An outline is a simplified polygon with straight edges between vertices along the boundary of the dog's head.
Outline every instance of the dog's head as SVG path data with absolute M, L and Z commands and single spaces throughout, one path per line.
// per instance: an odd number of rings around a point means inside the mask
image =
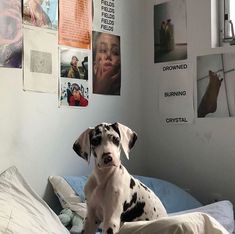
M 120 163 L 120 157 L 121 147 L 129 160 L 129 151 L 134 145 L 137 138 L 137 134 L 129 128 L 119 123 L 109 124 L 103 123 L 98 125 L 94 128 L 89 128 L 83 132 L 75 142 L 73 146 L 74 151 L 80 156 L 88 162 L 92 153 L 95 157 L 96 165 L 100 168 L 111 166 L 118 166 Z

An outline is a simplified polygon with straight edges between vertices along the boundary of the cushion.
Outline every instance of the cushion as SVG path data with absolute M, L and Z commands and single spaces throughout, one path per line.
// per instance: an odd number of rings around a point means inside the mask
M 85 218 L 86 214 L 85 196 L 83 192 L 83 188 L 85 184 L 84 176 L 78 177 L 82 180 L 77 181 L 76 186 L 79 187 L 81 192 L 78 195 L 75 191 L 74 188 L 70 186 L 70 185 L 63 177 L 59 176 L 51 176 L 50 175 L 49 180 L 53 188 L 54 192 L 58 198 L 61 204 L 62 208 L 68 208 L 78 213 L 81 217 Z M 77 180 L 72 180 L 73 182 L 72 183 L 76 181 Z
M 124 223 L 119 232 L 119 234 L 141 234 L 146 233 L 151 234 L 149 233 L 160 234 L 228 234 L 224 227 L 217 222 L 214 218 L 208 215 L 203 213 L 196 212 L 194 213 L 184 214 L 173 216 L 161 218 L 151 221 L 143 221 Z
M 191 195 L 182 189 L 175 185 L 166 181 L 158 179 L 148 177 L 140 176 L 134 176 L 146 185 L 155 192 L 161 201 L 164 205 L 168 213 L 176 212 L 184 210 L 196 208 L 203 205 L 198 201 Z M 81 200 L 81 202 L 85 202 L 85 197 L 83 189 L 85 184 L 87 180 L 87 176 L 67 176 L 63 177 L 57 176 L 51 176 L 49 179 L 57 195 L 61 201 L 63 208 L 65 200 L 67 201 L 71 199 L 75 199 L 74 196 Z M 65 191 L 71 191 L 68 193 Z
M 69 234 L 68 230 L 64 227 L 57 216 L 41 198 L 35 193 L 22 176 L 19 172 L 16 167 L 11 167 L 0 174 L 0 233 L 10 234 L 14 233 L 15 234 L 29 233 L 40 234 Z
M 187 210 L 180 212 L 169 214 L 172 215 L 177 215 L 186 213 L 197 212 L 203 212 L 207 214 L 208 214 L 214 218 L 222 225 L 223 225 L 226 230 L 230 233 L 232 233 L 234 229 L 234 217 L 233 206 L 231 202 L 229 201 L 220 201 L 215 203 L 214 203 L 204 206 L 194 209 Z
M 148 177 L 140 176 L 136 176 L 134 177 L 138 179 L 152 190 L 159 198 L 165 207 L 168 213 L 176 212 L 195 208 L 202 206 L 202 205 L 198 200 L 188 193 L 179 187 L 169 182 L 159 179 Z

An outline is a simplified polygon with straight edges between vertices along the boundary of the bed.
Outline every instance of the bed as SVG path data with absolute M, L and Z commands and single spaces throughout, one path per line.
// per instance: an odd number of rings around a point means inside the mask
M 124 224 L 119 233 L 124 234 L 159 233 L 163 234 L 182 233 L 211 233 L 215 234 L 226 233 L 231 233 L 234 227 L 233 216 L 233 205 L 228 201 L 223 201 L 204 206 L 189 194 L 178 187 L 165 181 L 158 180 L 153 178 L 141 177 L 135 176 L 155 191 L 156 188 L 159 196 L 163 202 L 169 214 L 169 217 L 153 221 L 134 222 Z M 9 234 L 65 234 L 69 234 L 69 230 L 63 226 L 58 217 L 45 202 L 36 194 L 17 169 L 13 166 L 0 174 L 0 233 Z M 77 212 L 80 216 L 84 217 L 86 212 L 86 207 L 84 200 L 83 188 L 87 178 L 83 176 L 75 177 L 69 176 L 65 177 L 57 176 L 51 176 L 49 180 L 54 190 L 60 201 L 63 208 L 67 207 Z

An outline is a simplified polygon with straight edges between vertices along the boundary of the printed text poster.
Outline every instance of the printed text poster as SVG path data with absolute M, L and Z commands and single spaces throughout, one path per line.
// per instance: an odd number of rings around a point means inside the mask
M 189 65 L 186 62 L 181 64 L 171 64 L 165 65 L 161 67 L 161 72 L 157 75 L 160 77 L 159 82 L 159 111 L 162 121 L 167 124 L 181 124 L 188 123 L 192 122 L 194 117 L 193 98 L 193 79 L 191 74 Z
M 57 35 L 56 31 L 49 30 L 28 26 L 24 28 L 24 90 L 28 90 L 42 92 L 56 93 L 58 89 L 58 60 Z
M 96 31 L 100 31 L 118 35 L 120 35 L 120 29 L 121 21 L 120 23 L 121 17 L 121 3 L 120 5 L 121 0 L 100 0 L 102 1 L 93 0 L 93 30 Z
M 60 0 L 59 5 L 59 44 L 74 47 L 88 49 L 91 47 L 91 38 L 92 18 L 91 1 L 83 0 Z
M 0 3 L 0 67 L 21 68 L 22 66 L 22 46 L 23 42 L 22 39 L 22 31 L 21 8 L 21 0 L 1 0 Z

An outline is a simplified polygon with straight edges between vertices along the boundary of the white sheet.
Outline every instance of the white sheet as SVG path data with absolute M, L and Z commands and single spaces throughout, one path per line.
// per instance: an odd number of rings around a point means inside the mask
M 196 213 L 191 213 L 180 215 L 162 218 L 155 221 L 141 221 L 137 222 L 125 223 L 120 230 L 118 234 L 228 234 L 224 227 L 218 223 L 215 219 L 205 213 L 195 212 Z
M 0 175 L 0 233 L 9 234 L 69 234 L 69 232 L 62 224 L 57 216 L 41 198 L 34 192 L 21 175 L 15 167 L 11 167 Z

